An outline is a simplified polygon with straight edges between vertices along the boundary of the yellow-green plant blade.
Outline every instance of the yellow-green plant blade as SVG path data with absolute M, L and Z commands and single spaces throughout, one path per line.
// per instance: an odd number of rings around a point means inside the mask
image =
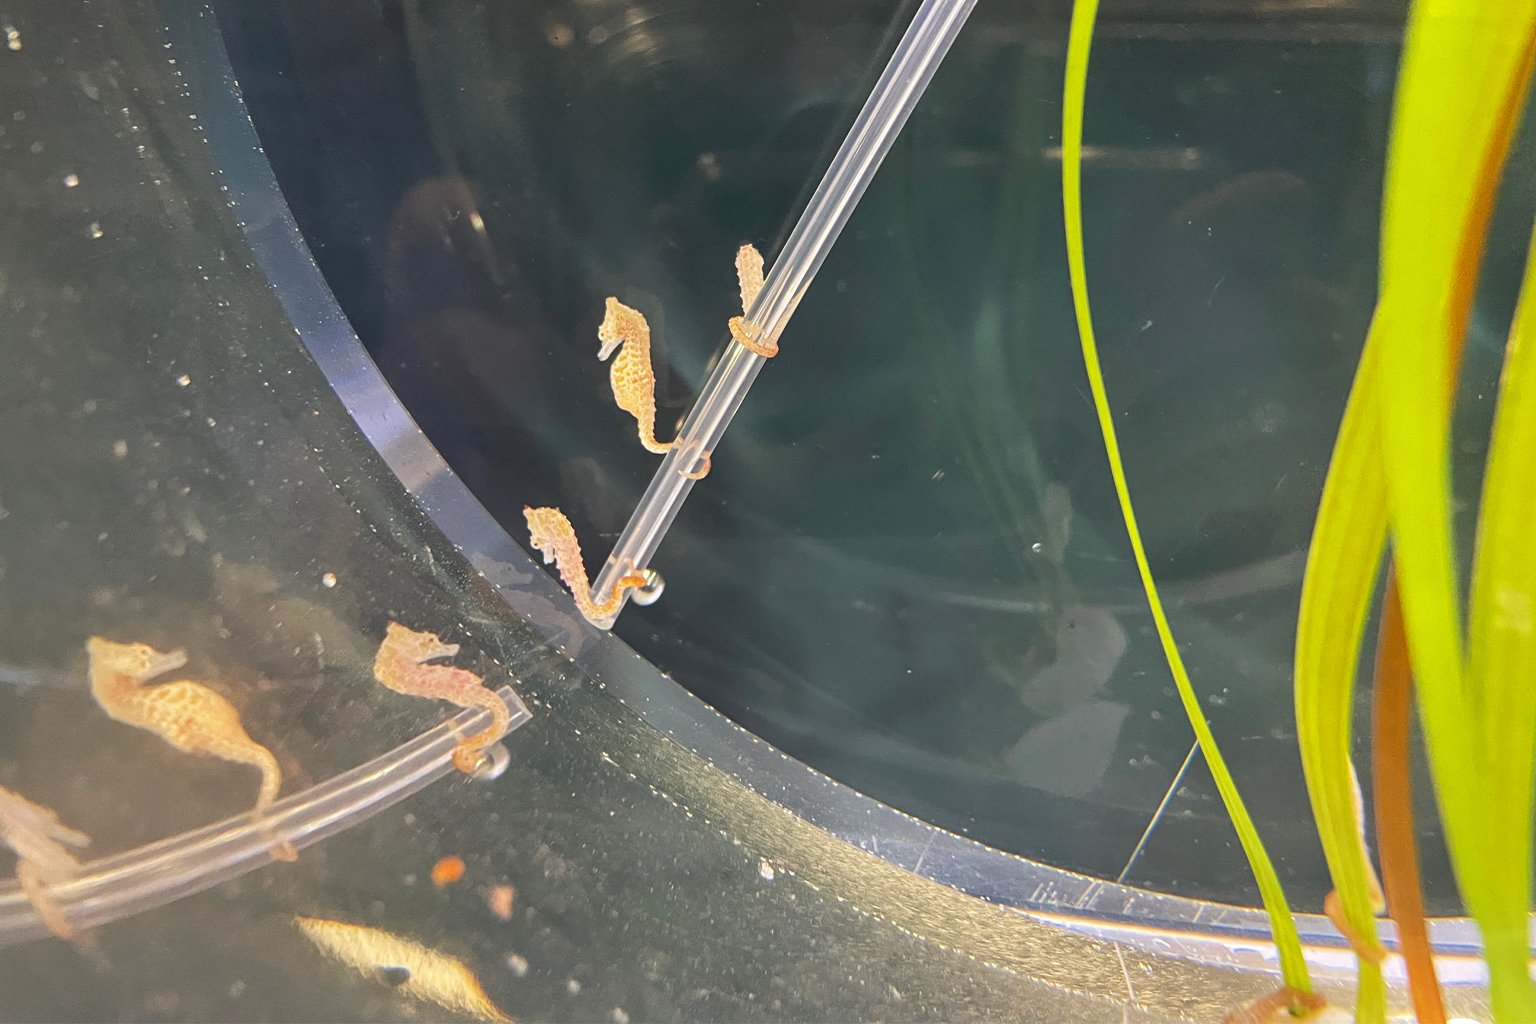
M 1383 205 L 1381 289 L 1374 326 L 1381 336 L 1379 415 L 1390 522 L 1408 643 L 1417 680 L 1423 724 L 1447 839 L 1463 897 L 1481 926 L 1501 904 L 1487 856 L 1508 824 L 1490 815 L 1486 758 L 1466 685 L 1452 529 L 1449 454 L 1452 396 L 1444 385 L 1464 324 L 1494 186 L 1528 84 L 1536 25 L 1536 4 L 1529 0 L 1416 0 L 1411 10 L 1399 75 Z M 1524 965 L 1490 960 L 1490 984 L 1496 1015 L 1507 1021 L 1536 1020 L 1536 1001 Z
M 1082 222 L 1081 185 L 1082 136 L 1088 64 L 1098 0 L 1075 0 L 1068 43 L 1063 104 L 1062 161 L 1064 218 L 1072 292 L 1084 361 L 1117 495 L 1134 556 L 1154 622 L 1181 701 L 1255 877 L 1271 926 L 1286 984 L 1301 992 L 1312 991 L 1295 923 L 1275 871 L 1207 723 L 1175 642 L 1146 556 L 1130 496 L 1098 356 L 1087 292 Z
M 1468 690 L 1477 715 L 1484 766 L 1488 821 L 1499 825 L 1487 834 L 1482 869 L 1488 894 L 1478 916 L 1491 975 L 1507 978 L 1496 993 L 1495 1007 L 1504 1019 L 1535 1019 L 1536 997 L 1529 980 L 1527 919 L 1532 895 L 1533 764 L 1536 760 L 1536 545 L 1532 500 L 1536 493 L 1536 242 L 1534 238 L 1505 357 L 1480 506 L 1477 551 L 1470 597 Z
M 1481 158 L 1500 125 L 1509 80 L 1517 74 L 1522 47 L 1512 15 L 1531 10 L 1526 0 L 1417 0 L 1411 11 L 1397 90 L 1383 210 L 1380 295 L 1376 325 L 1383 333 L 1380 401 L 1382 454 L 1388 482 L 1390 517 L 1407 633 L 1450 846 L 1459 863 L 1476 867 L 1475 768 L 1470 759 L 1463 691 L 1461 629 L 1451 531 L 1449 436 L 1452 397 L 1444 386 L 1456 334 L 1464 327 L 1452 316 L 1459 276 L 1476 269 L 1461 264 L 1466 229 L 1485 187 Z
M 1350 765 L 1350 732 L 1353 685 L 1364 629 L 1387 530 L 1386 486 L 1378 459 L 1379 432 L 1376 399 L 1379 336 L 1374 327 L 1366 341 L 1334 448 L 1309 550 L 1298 619 L 1294 673 L 1294 692 L 1299 749 L 1321 843 L 1346 920 L 1354 933 L 1375 943 L 1376 925 L 1370 896 L 1369 871 L 1362 846 Z M 1361 1022 L 1380 1022 L 1385 1018 L 1385 988 L 1378 964 L 1360 959 L 1356 1017 Z

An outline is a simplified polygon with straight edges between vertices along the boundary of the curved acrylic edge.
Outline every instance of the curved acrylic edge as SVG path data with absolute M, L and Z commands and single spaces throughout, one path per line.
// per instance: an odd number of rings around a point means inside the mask
M 277 801 L 259 822 L 248 813 L 85 864 L 77 876 L 49 889 L 65 918 L 78 929 L 90 928 L 151 909 L 204 890 L 274 861 L 273 846 L 286 841 L 301 850 L 380 812 L 455 770 L 450 759 L 458 743 L 489 723 L 489 713 L 479 708 L 461 713 L 390 752 L 295 795 Z M 15 882 L 0 886 L 0 947 L 50 934 Z M 527 723 L 532 714 L 510 685 L 496 691 L 512 712 L 508 733 Z
M 177 4 L 168 32 L 235 217 L 243 225 L 249 246 L 305 346 L 365 436 L 434 523 L 513 610 L 597 682 L 663 735 L 758 793 L 843 841 L 944 886 L 1072 928 L 1156 953 L 1251 970 L 1273 970 L 1276 962 L 1263 912 L 1140 890 L 1017 857 L 935 827 L 846 787 L 781 752 L 706 706 L 615 637 L 581 619 L 566 594 L 479 503 L 415 424 L 359 341 L 319 272 L 275 181 L 243 102 L 211 8 Z M 1442 981 L 1450 985 L 1481 983 L 1480 941 L 1469 919 L 1448 918 L 1431 921 L 1431 936 L 1444 961 Z M 1310 959 L 1324 972 L 1353 973 L 1353 961 L 1342 939 L 1322 915 L 1302 914 L 1296 919 Z M 1393 949 L 1396 937 L 1387 923 L 1382 940 Z

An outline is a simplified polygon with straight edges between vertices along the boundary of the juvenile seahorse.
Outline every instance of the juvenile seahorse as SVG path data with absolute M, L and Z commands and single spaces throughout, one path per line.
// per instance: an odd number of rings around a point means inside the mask
M 251 738 L 243 727 L 238 710 L 225 698 L 204 684 L 189 680 L 177 680 L 147 688 L 147 681 L 187 664 L 184 650 L 162 653 L 142 643 L 124 644 L 93 636 L 88 642 L 91 690 L 99 706 L 113 719 L 155 733 L 176 749 L 257 767 L 262 777 L 253 813 L 259 819 L 275 799 L 281 786 L 281 770 L 272 752 Z M 296 859 L 296 850 L 284 841 L 274 846 L 273 855 L 284 860 Z
M 79 863 L 64 844 L 80 848 L 91 842 L 86 834 L 63 825 L 55 812 L 0 786 L 0 838 L 17 856 L 16 876 L 22 890 L 44 923 L 55 936 L 67 940 L 73 938 L 74 932 L 49 892 L 50 887 L 67 880 L 78 871 Z
M 462 668 L 428 663 L 436 659 L 454 657 L 460 649 L 458 644 L 445 643 L 434 633 L 415 631 L 392 620 L 374 661 L 374 676 L 387 688 L 406 695 L 438 699 L 466 708 L 483 708 L 491 714 L 492 722 L 484 731 L 461 741 L 453 753 L 453 764 L 462 772 L 473 773 L 482 761 L 485 750 L 505 734 L 510 723 L 510 712 L 502 699 L 486 687 L 482 677 Z
M 610 381 L 616 404 L 635 417 L 641 445 L 652 453 L 665 454 L 677 445 L 678 441 L 660 442 L 655 434 L 655 377 L 652 365 L 650 328 L 643 314 L 612 297 L 606 300 L 605 317 L 598 330 L 600 343 L 599 360 L 607 360 L 611 355 Z M 700 479 L 710 471 L 709 453 L 704 453 L 701 467 L 684 474 L 693 479 Z
M 779 350 L 776 340 L 764 342 L 751 336 L 744 317 L 764 285 L 764 261 L 757 249 L 749 243 L 740 247 L 735 258 L 743 315 L 730 318 L 728 325 L 732 338 L 754 353 L 766 359 L 776 356 Z
M 530 544 L 542 554 L 545 564 L 554 563 L 562 579 L 572 594 L 579 609 L 590 622 L 599 623 L 613 615 L 619 608 L 626 589 L 647 585 L 646 577 L 639 573 L 630 573 L 620 579 L 609 597 L 601 603 L 594 602 L 580 547 L 571 523 L 559 509 L 551 507 L 535 508 L 525 506 L 524 513 L 530 533 Z
M 610 369 L 610 381 L 616 405 L 636 418 L 639 439 L 646 450 L 658 454 L 666 454 L 677 442 L 659 442 L 655 432 L 655 375 L 652 365 L 650 328 L 644 315 L 613 297 L 606 299 L 605 316 L 598 329 L 600 362 L 613 357 Z
M 610 382 L 617 406 L 636 418 L 638 435 L 643 447 L 656 454 L 665 454 L 678 444 L 678 440 L 659 442 L 655 432 L 655 394 L 656 380 L 651 358 L 651 332 L 644 315 L 613 297 L 606 299 L 604 319 L 598 329 L 600 343 L 599 360 L 606 360 L 611 356 Z M 744 313 L 763 286 L 763 259 L 751 244 L 739 248 L 735 259 Z M 751 337 L 741 316 L 731 318 L 729 325 L 733 338 L 757 354 L 770 359 L 777 351 L 777 345 L 766 345 Z M 711 453 L 701 451 L 699 467 L 684 474 L 691 479 L 700 479 L 710 471 Z

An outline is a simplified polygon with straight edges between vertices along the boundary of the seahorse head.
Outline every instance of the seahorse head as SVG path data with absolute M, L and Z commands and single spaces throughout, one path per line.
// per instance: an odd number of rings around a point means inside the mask
M 550 507 L 536 508 L 525 506 L 524 513 L 530 536 L 530 544 L 541 553 L 545 564 L 551 564 L 555 559 L 560 537 L 569 531 L 568 522 L 558 509 Z
M 605 316 L 597 331 L 600 344 L 599 361 L 607 360 L 623 343 L 632 341 L 642 336 L 648 341 L 649 337 L 648 323 L 640 312 L 620 302 L 615 298 L 608 297 L 605 306 Z
M 91 636 L 87 645 L 92 671 L 103 670 L 123 675 L 137 683 L 141 683 L 169 671 L 183 667 L 187 662 L 186 653 L 180 649 L 162 653 L 144 643 L 123 644 L 98 636 Z
M 392 621 L 388 624 L 386 636 L 381 652 L 391 650 L 408 657 L 410 661 L 418 664 L 439 658 L 451 657 L 457 654 L 460 648 L 458 644 L 445 643 L 434 633 L 415 630 Z

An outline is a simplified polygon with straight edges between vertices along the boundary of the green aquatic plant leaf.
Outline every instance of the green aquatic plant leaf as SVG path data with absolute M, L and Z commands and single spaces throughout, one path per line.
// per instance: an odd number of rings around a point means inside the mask
M 1354 674 L 1387 530 L 1386 484 L 1377 455 L 1379 444 L 1377 397 L 1380 333 L 1374 326 L 1368 336 L 1343 417 L 1323 491 L 1307 561 L 1298 620 L 1294 669 L 1294 694 L 1299 750 L 1320 839 L 1345 919 L 1354 934 L 1379 950 L 1370 890 L 1370 868 L 1364 853 L 1350 758 L 1350 729 Z M 1355 1017 L 1364 1022 L 1385 1020 L 1385 990 L 1379 963 L 1361 956 Z
M 1452 394 L 1445 386 L 1453 351 L 1465 329 L 1466 312 L 1498 167 L 1489 175 L 1484 153 L 1504 151 L 1492 141 L 1506 134 L 1512 83 L 1519 78 L 1523 37 L 1510 18 L 1529 4 L 1421 0 L 1412 7 L 1397 91 L 1383 210 L 1380 295 L 1375 323 L 1383 335 L 1380 403 L 1381 456 L 1387 481 L 1391 524 L 1407 633 L 1451 852 L 1477 889 L 1476 773 L 1463 688 L 1463 654 L 1457 580 L 1452 542 L 1449 452 Z
M 1529 663 L 1508 680 L 1492 680 L 1466 672 L 1452 526 L 1450 441 L 1453 394 L 1447 385 L 1465 329 L 1496 185 L 1529 85 L 1536 33 L 1536 4 L 1529 0 L 1417 0 L 1411 8 L 1397 88 L 1382 214 L 1381 287 L 1373 330 L 1381 332 L 1379 427 L 1391 532 L 1408 641 L 1432 771 L 1461 895 L 1484 932 L 1495 1016 L 1506 1021 L 1536 1020 L 1536 992 L 1529 979 L 1525 938 L 1513 946 L 1504 918 L 1513 871 L 1530 872 L 1528 840 L 1521 864 L 1511 868 L 1507 798 L 1493 784 L 1531 770 L 1530 757 L 1513 749 L 1524 741 L 1507 737 L 1510 723 L 1488 722 L 1478 711 L 1526 704 L 1513 690 L 1529 684 Z M 1497 615 L 1498 593 L 1486 591 L 1473 615 Z M 1484 659 L 1497 646 L 1515 658 L 1523 656 L 1505 641 L 1484 638 Z M 1505 486 L 1516 487 L 1519 471 L 1505 468 Z
M 1277 875 L 1211 731 L 1177 647 L 1145 551 L 1130 494 L 1099 358 L 1087 291 L 1082 218 L 1081 175 L 1083 123 L 1089 57 L 1098 4 L 1097 0 L 1075 0 L 1068 43 L 1063 102 L 1062 137 L 1063 208 L 1071 286 L 1084 362 L 1120 508 L 1152 617 L 1181 701 L 1256 880 L 1270 922 L 1285 984 L 1299 993 L 1311 993 L 1311 985 L 1295 923 Z
M 1494 190 L 1529 76 L 1530 4 L 1477 11 L 1436 0 L 1420 0 L 1413 10 L 1397 96 L 1383 216 L 1381 296 L 1337 440 L 1311 546 L 1298 623 L 1295 676 L 1299 744 L 1321 839 L 1349 930 L 1376 949 L 1368 872 L 1348 757 L 1351 696 L 1364 625 L 1389 521 L 1402 572 L 1399 584 L 1436 785 L 1461 886 L 1475 915 L 1494 892 L 1480 863 L 1493 820 L 1480 811 L 1475 725 L 1464 697 L 1457 585 L 1450 538 L 1449 431 L 1456 370 Z M 1518 962 L 1493 983 L 1504 1019 L 1530 1019 L 1530 1006 L 1509 993 L 1523 986 L 1525 943 L 1522 912 L 1519 942 L 1507 955 Z M 1363 962 L 1358 1018 L 1381 1019 L 1379 970 Z M 1529 839 L 1518 856 L 1529 874 Z M 1528 781 L 1532 761 L 1527 743 L 1523 764 Z M 1489 52 L 1490 32 L 1504 41 Z
M 1536 761 L 1536 603 L 1536 534 L 1532 530 L 1532 495 L 1536 482 L 1536 260 L 1534 239 L 1505 356 L 1482 493 L 1470 602 L 1467 680 L 1484 766 L 1482 791 L 1488 801 L 1486 843 L 1481 869 L 1487 893 L 1477 911 L 1491 973 L 1498 978 L 1495 1005 L 1509 1019 L 1531 1019 L 1536 1000 L 1529 981 L 1527 920 L 1532 896 L 1533 765 Z

